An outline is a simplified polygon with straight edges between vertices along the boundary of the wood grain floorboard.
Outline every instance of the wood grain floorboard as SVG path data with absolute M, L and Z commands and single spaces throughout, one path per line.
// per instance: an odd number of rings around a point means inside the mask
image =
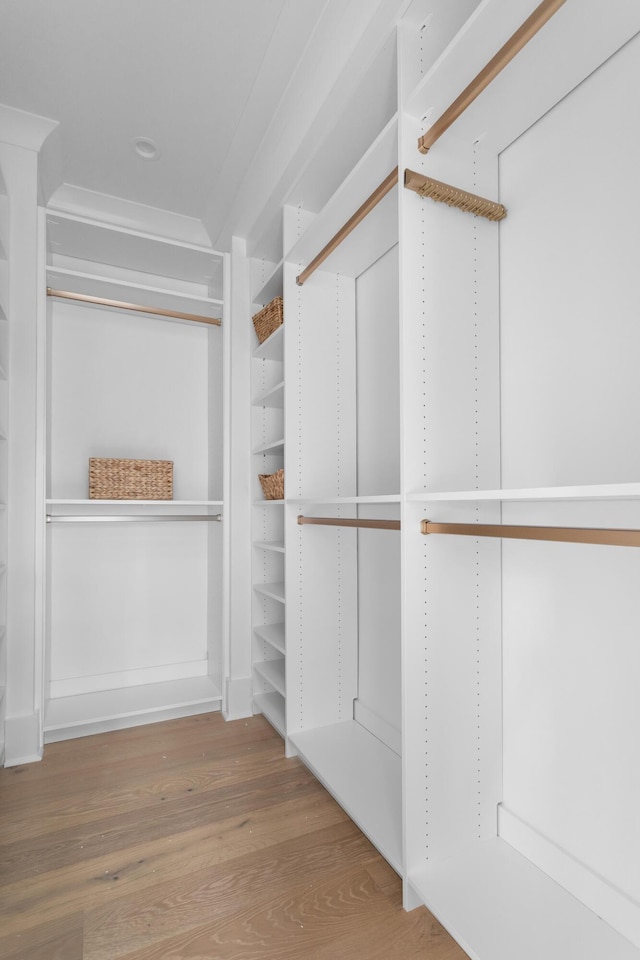
M 83 960 L 83 913 L 67 914 L 53 921 L 32 926 L 24 933 L 19 933 L 0 938 L 0 944 L 2 960 L 39 960 Z
M 118 898 L 141 893 L 148 888 L 156 887 L 161 877 L 183 877 L 272 845 L 345 820 L 347 816 L 338 805 L 324 802 L 324 798 L 302 797 L 265 810 L 257 810 L 249 816 L 240 815 L 221 822 L 212 830 L 210 825 L 172 835 L 163 843 L 152 841 L 127 848 L 125 860 L 119 851 L 101 857 L 37 875 L 27 885 L 23 882 L 9 883 L 3 887 L 0 905 L 0 920 L 10 916 L 15 929 L 28 929 L 34 914 L 41 919 L 49 916 L 53 919 L 64 909 L 74 908 L 90 910 L 111 902 L 114 894 L 108 887 L 118 884 Z
M 82 798 L 78 798 L 73 776 L 66 772 L 62 778 L 51 778 L 44 794 L 35 783 L 28 797 L 24 797 L 25 786 L 22 782 L 17 790 L 4 789 L 0 804 L 0 842 L 6 839 L 12 812 L 18 806 L 23 813 L 29 812 L 30 817 L 22 819 L 20 837 L 12 832 L 13 840 L 49 833 L 53 829 L 69 824 L 89 823 L 110 813 L 118 814 L 136 810 L 156 799 L 163 803 L 187 792 L 204 793 L 218 789 L 225 784 L 242 782 L 244 772 L 249 780 L 258 768 L 286 770 L 286 762 L 283 756 L 275 756 L 272 742 L 259 741 L 256 745 L 239 753 L 233 745 L 227 745 L 210 757 L 194 748 L 185 750 L 179 758 L 172 760 L 166 752 L 158 755 L 158 764 L 149 770 L 149 757 L 142 765 L 139 757 L 119 764 L 118 778 L 114 782 L 109 762 L 87 770 L 83 777 Z M 262 756 L 261 762 L 257 762 L 257 752 Z
M 85 951 L 90 960 L 110 960 L 159 941 L 174 933 L 190 931 L 202 923 L 202 918 L 219 921 L 250 909 L 263 900 L 289 889 L 293 878 L 304 879 L 305 883 L 317 882 L 336 869 L 336 863 L 366 861 L 374 855 L 371 846 L 353 824 L 349 821 L 241 858 L 215 869 L 202 871 L 178 882 L 170 880 L 141 896 L 135 896 L 87 917 L 85 923 Z
M 321 788 L 299 764 L 265 776 L 226 785 L 204 794 L 186 792 L 175 799 L 162 794 L 148 800 L 147 804 L 123 812 L 105 811 L 106 816 L 86 823 L 81 815 L 78 826 L 66 826 L 38 836 L 27 842 L 20 840 L 4 843 L 0 846 L 0 875 L 10 872 L 14 880 L 30 876 L 33 872 L 48 868 L 65 866 L 118 850 L 124 850 L 140 840 L 161 840 L 175 834 L 177 821 L 183 831 L 205 824 L 213 825 L 228 818 L 231 811 L 247 816 L 255 810 L 277 806 L 293 797 L 320 796 Z
M 341 809 L 297 759 L 285 760 L 281 740 L 261 716 L 226 724 L 217 713 L 48 745 L 43 763 L 0 770 L 0 957 L 4 960 L 300 960 L 466 960 L 466 956 L 423 907 L 409 914 L 401 909 L 401 881 Z

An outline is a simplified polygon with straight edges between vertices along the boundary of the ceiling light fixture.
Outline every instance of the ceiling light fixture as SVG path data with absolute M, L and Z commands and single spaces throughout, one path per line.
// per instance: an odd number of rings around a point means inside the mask
M 157 160 L 160 155 L 159 149 L 154 141 L 145 137 L 138 137 L 134 140 L 134 144 L 136 152 L 140 157 L 146 160 Z

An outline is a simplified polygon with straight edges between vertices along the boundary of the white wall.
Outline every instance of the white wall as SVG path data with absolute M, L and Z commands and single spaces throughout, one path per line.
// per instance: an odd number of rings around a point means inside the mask
M 51 306 L 50 328 L 51 348 L 51 393 L 50 496 L 57 498 L 86 498 L 88 494 L 88 457 L 115 457 L 173 460 L 175 500 L 207 499 L 208 487 L 208 452 L 207 343 L 208 331 L 201 326 L 182 324 L 55 301 Z

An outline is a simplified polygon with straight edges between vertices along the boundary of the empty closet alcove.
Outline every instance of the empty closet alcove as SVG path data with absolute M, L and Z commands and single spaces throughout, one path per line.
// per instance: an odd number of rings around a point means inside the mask
M 225 560 L 224 511 L 224 332 L 218 324 L 224 309 L 223 257 L 207 250 L 56 214 L 49 217 L 48 310 L 46 336 L 47 372 L 47 416 L 46 739 L 51 740 L 109 726 L 220 708 L 222 697 Z M 88 459 L 92 457 L 173 461 L 173 500 L 88 500 Z M 79 295 L 144 306 L 148 313 L 75 299 Z M 182 315 L 201 317 L 202 321 L 181 319 Z
M 400 521 L 400 474 L 398 250 L 398 192 L 395 183 L 398 126 L 392 121 L 286 257 L 284 274 L 287 375 L 286 413 L 287 539 L 287 734 L 291 745 L 399 871 L 402 863 L 401 763 L 400 536 L 397 529 L 370 529 L 297 523 L 298 517 Z M 311 274 L 307 269 L 319 252 L 385 180 L 385 195 Z

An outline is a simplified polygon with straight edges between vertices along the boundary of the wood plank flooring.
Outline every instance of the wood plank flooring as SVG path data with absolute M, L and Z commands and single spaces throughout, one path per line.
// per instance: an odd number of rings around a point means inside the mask
M 0 956 L 5 960 L 347 960 L 465 960 L 466 956 L 424 907 L 407 914 L 401 908 L 401 880 L 298 759 L 284 759 L 282 742 L 262 716 L 225 724 L 220 714 L 209 714 L 48 745 L 42 762 L 0 771 Z

